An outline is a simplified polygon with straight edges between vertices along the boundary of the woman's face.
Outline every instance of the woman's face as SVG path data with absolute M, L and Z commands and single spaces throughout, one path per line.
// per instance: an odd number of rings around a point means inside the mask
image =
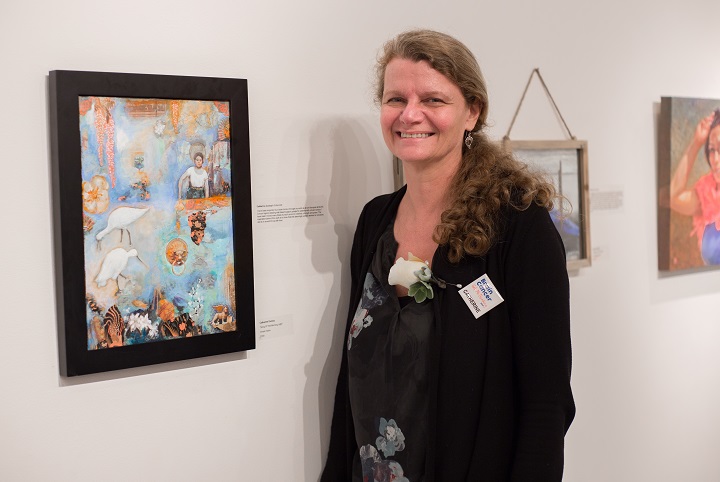
M 427 164 L 450 162 L 459 164 L 462 154 L 464 131 L 472 131 L 479 116 L 479 109 L 478 105 L 468 106 L 459 87 L 424 61 L 416 62 L 408 59 L 396 58 L 388 63 L 385 73 L 381 113 L 381 126 L 385 142 L 392 153 L 406 163 Z
M 194 160 L 195 165 L 197 168 L 201 168 L 203 164 L 203 158 L 200 156 L 196 156 Z
M 710 131 L 708 139 L 708 160 L 715 182 L 720 184 L 720 124 Z

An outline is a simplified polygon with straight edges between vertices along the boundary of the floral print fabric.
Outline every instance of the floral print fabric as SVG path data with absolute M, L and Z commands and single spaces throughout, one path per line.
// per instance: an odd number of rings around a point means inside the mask
M 381 418 L 380 423 L 379 430 L 381 434 L 376 440 L 377 448 L 382 451 L 384 456 L 386 457 L 395 455 L 396 451 L 404 450 L 405 444 L 404 445 L 405 437 L 395 421 L 392 418 L 389 422 L 385 418 Z
M 365 278 L 362 297 L 350 326 L 347 338 L 350 400 L 358 450 L 353 471 L 353 482 L 423 482 L 427 442 L 428 398 L 428 345 L 431 328 L 434 322 L 431 302 L 401 304 L 387 280 L 389 271 L 395 260 L 397 247 L 391 223 L 379 240 L 370 269 Z
M 373 320 L 373 316 L 369 315 L 369 310 L 374 307 L 382 305 L 387 298 L 387 294 L 375 279 L 371 273 L 367 273 L 366 278 L 364 283 L 363 294 L 354 316 L 348 335 L 347 345 L 349 351 L 352 347 L 352 340 L 358 336 L 363 328 L 369 327 Z
M 391 460 L 383 460 L 376 449 L 371 445 L 364 445 L 359 451 L 362 467 L 363 482 L 410 482 L 404 475 L 404 471 L 398 462 Z

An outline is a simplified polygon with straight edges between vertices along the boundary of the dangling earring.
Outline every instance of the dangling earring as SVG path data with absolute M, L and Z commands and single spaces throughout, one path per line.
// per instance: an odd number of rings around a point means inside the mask
M 474 140 L 471 134 L 471 132 L 467 131 L 465 132 L 467 132 L 464 142 L 467 148 L 470 149 L 473 143 L 473 139 Z

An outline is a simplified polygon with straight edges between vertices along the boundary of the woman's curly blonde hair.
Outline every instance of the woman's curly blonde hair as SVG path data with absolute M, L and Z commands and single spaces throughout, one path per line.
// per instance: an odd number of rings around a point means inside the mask
M 472 133 L 474 140 L 470 148 L 463 147 L 463 155 L 461 164 L 451 183 L 448 195 L 450 206 L 442 213 L 440 224 L 436 227 L 433 239 L 440 245 L 447 245 L 449 261 L 456 263 L 465 255 L 482 256 L 491 248 L 499 233 L 503 208 L 509 206 L 522 211 L 533 202 L 549 210 L 553 209 L 553 201 L 557 197 L 554 186 L 535 173 L 529 171 L 526 165 L 515 159 L 510 151 L 498 143 L 490 140 L 484 133 L 488 111 L 488 98 L 486 85 L 475 57 L 465 45 L 449 35 L 430 30 L 412 30 L 400 34 L 385 44 L 377 59 L 375 99 L 381 104 L 384 87 L 384 78 L 387 65 L 394 57 L 416 61 L 426 61 L 436 70 L 456 84 L 463 94 L 468 105 L 477 103 L 480 108 L 480 115 Z

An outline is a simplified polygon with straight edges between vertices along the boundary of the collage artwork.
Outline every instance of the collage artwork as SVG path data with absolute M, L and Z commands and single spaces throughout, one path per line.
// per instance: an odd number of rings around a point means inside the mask
M 105 97 L 79 97 L 85 277 L 87 325 L 87 349 L 92 350 L 232 331 L 236 330 L 231 186 L 229 102 Z

